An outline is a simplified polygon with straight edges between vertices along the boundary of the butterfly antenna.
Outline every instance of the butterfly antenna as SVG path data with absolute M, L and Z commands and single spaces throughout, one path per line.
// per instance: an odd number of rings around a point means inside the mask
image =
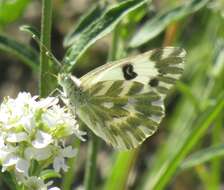
M 45 53 L 48 57 L 50 59 L 57 64 L 57 65 L 62 66 L 62 64 L 60 62 L 51 52 L 40 40 L 37 36 L 33 34 L 32 37 L 38 44 L 38 45 L 44 49 Z
M 59 77 L 55 74 L 50 72 L 47 72 L 47 73 L 57 79 Z

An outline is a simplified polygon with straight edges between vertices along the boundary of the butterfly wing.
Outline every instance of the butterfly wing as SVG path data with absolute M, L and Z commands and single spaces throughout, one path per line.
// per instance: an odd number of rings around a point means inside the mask
M 83 88 L 88 88 L 100 81 L 115 80 L 121 80 L 136 81 L 147 85 L 151 84 L 153 87 L 159 80 L 160 84 L 161 90 L 165 88 L 169 89 L 172 85 L 181 75 L 183 71 L 183 66 L 184 58 L 186 54 L 185 50 L 181 48 L 171 47 L 165 47 L 167 48 L 156 49 L 152 50 L 140 55 L 106 64 L 93 70 L 85 75 L 80 79 L 83 86 Z
M 111 80 L 109 81 L 103 81 L 99 82 L 84 92 L 89 94 L 88 104 L 83 105 L 76 110 L 79 117 L 92 131 L 114 147 L 122 150 L 135 148 L 155 132 L 160 122 L 164 115 L 164 108 L 162 99 L 160 95 L 143 84 L 135 81 L 116 80 L 116 81 Z
M 164 115 L 164 105 L 163 101 L 168 91 L 183 72 L 183 63 L 186 52 L 180 48 L 168 47 L 170 48 L 156 49 L 137 56 L 112 63 L 106 64 L 94 70 L 81 78 L 81 84 L 86 94 L 89 94 L 88 104 L 84 105 L 77 109 L 77 113 L 80 118 L 97 135 L 113 146 L 119 149 L 130 149 L 136 147 L 155 132 Z

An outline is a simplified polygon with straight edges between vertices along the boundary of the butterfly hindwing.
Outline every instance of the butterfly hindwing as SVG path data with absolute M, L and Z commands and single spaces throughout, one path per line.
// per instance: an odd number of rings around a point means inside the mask
M 116 80 L 118 81 L 105 81 L 99 82 L 86 91 L 89 95 L 88 104 L 80 107 L 77 111 L 78 115 L 94 133 L 102 138 L 114 147 L 121 149 L 130 149 L 136 147 L 144 141 L 147 137 L 152 135 L 156 130 L 164 114 L 164 109 L 162 100 L 158 93 L 150 90 L 150 88 L 145 88 L 144 84 L 138 82 L 132 81 Z

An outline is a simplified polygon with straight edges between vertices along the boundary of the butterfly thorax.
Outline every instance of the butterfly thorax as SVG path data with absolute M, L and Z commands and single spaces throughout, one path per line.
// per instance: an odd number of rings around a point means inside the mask
M 86 103 L 86 99 L 87 99 L 86 93 L 84 93 L 82 89 L 80 80 L 77 78 L 69 74 L 59 74 L 58 77 L 58 84 L 62 87 L 63 93 L 62 95 L 64 100 L 65 98 L 67 102 L 71 107 L 73 107 L 77 108 Z

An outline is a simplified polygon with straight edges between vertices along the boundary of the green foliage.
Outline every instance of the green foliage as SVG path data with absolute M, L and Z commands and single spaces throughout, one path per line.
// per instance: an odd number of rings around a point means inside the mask
M 114 29 L 114 27 L 118 24 L 120 20 L 130 12 L 136 9 L 146 3 L 146 1 L 144 0 L 134 1 L 136 0 L 125 0 L 104 12 L 103 13 L 99 18 L 95 20 L 90 24 L 88 20 L 89 24 L 87 28 L 86 25 L 82 24 L 85 28 L 81 31 L 83 32 L 79 34 L 77 38 L 76 39 L 77 31 L 76 30 L 66 38 L 66 41 L 71 41 L 72 45 L 68 50 L 65 56 L 64 61 L 68 68 L 65 70 L 71 71 L 77 61 L 86 50 L 95 42 L 99 39 L 103 37 Z M 81 30 L 80 28 L 80 23 L 78 29 L 79 30 Z M 89 18 L 88 15 L 84 18 Z M 87 20 L 83 20 L 82 22 L 86 21 Z
M 185 17 L 188 15 L 192 14 L 197 11 L 204 7 L 209 1 L 210 0 L 193 0 L 189 2 L 187 2 L 183 5 L 182 5 L 170 10 L 163 13 L 160 13 L 151 19 L 146 22 L 133 37 L 130 42 L 130 47 L 134 48 L 142 45 L 151 40 L 161 33 L 161 32 L 165 30 L 168 25 Z
M 12 54 L 18 58 L 23 62 L 29 66 L 35 71 L 37 71 L 39 66 L 39 61 L 38 52 L 31 47 L 28 46 L 24 44 L 22 44 L 16 41 L 11 38 L 6 36 L 0 35 L 0 50 L 7 52 L 7 53 Z
M 5 173 L 0 173 L 0 177 L 4 182 L 5 183 L 6 183 L 10 190 L 20 190 L 19 187 L 19 186 L 16 181 L 15 177 L 8 172 L 3 172 Z
M 61 175 L 53 170 L 49 169 L 47 170 L 45 170 L 40 173 L 40 177 L 44 180 L 48 180 L 52 178 L 61 178 Z
M 26 32 L 32 36 L 30 37 L 35 36 L 36 36 L 36 39 L 37 37 L 39 42 L 40 40 L 39 41 L 40 37 L 40 33 L 35 27 L 27 25 L 22 25 L 20 28 L 21 31 Z
M 182 162 L 181 168 L 182 170 L 191 168 L 209 161 L 218 157 L 224 156 L 224 145 L 222 144 L 220 145 L 211 147 L 200 150 L 195 153 L 191 155 Z
M 66 47 L 71 45 L 78 39 L 80 34 L 84 31 L 99 17 L 106 11 L 106 4 L 103 4 L 99 2 L 95 5 L 85 14 L 79 19 L 79 23 L 77 23 L 67 35 L 64 40 L 64 46 L 66 46 Z
M 160 169 L 156 169 L 156 173 L 155 171 L 151 171 L 149 181 L 146 182 L 142 189 L 153 189 L 157 190 L 164 189 L 165 185 L 167 184 L 177 168 L 180 163 L 188 153 L 206 132 L 206 131 L 210 125 L 214 122 L 217 117 L 222 111 L 224 108 L 224 93 L 218 97 L 218 98 L 216 103 L 207 108 L 205 112 L 201 113 L 200 112 L 200 117 L 196 119 L 197 120 L 192 122 L 194 122 L 194 126 L 192 128 L 184 129 L 177 139 L 173 140 L 174 141 L 178 140 L 178 145 L 176 141 L 175 151 L 174 149 L 171 153 L 171 150 L 169 156 L 163 164 L 161 168 Z
M 23 14 L 24 10 L 30 1 L 31 0 L 12 0 L 14 1 L 8 0 L 1 0 L 0 3 L 0 27 L 5 25 L 14 21 Z
M 139 149 L 134 149 L 136 150 L 133 150 L 126 152 L 117 153 L 116 158 L 116 162 L 115 162 L 113 167 L 109 174 L 108 179 L 106 182 L 105 187 L 102 189 L 106 190 L 123 189 L 127 188 L 126 187 L 126 184 L 128 180 L 129 175 L 131 171 L 130 171 L 132 167 L 131 167 L 135 162 L 138 150 Z

